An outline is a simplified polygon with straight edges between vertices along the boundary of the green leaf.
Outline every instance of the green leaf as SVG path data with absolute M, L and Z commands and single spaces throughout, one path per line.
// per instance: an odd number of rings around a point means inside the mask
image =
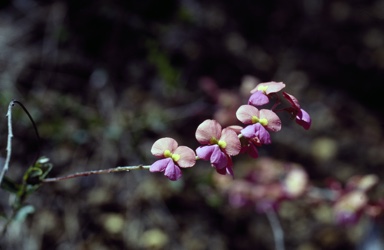
M 31 205 L 28 205 L 21 207 L 18 211 L 15 217 L 15 221 L 21 222 L 25 221 L 26 217 L 31 214 L 35 212 L 35 208 Z
M 48 158 L 44 157 L 42 157 L 37 160 L 33 166 L 29 167 L 23 177 L 24 183 L 25 183 L 29 185 L 39 185 L 41 182 L 48 174 L 52 168 L 52 164 L 50 163 Z

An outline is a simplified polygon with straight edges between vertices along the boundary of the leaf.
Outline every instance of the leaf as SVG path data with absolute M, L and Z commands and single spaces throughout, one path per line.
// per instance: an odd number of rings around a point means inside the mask
M 28 215 L 33 213 L 35 212 L 35 208 L 31 205 L 28 205 L 21 207 L 18 211 L 15 217 L 15 221 L 22 222 L 25 220 Z
M 44 157 L 40 157 L 35 163 L 33 166 L 29 167 L 23 177 L 24 183 L 28 184 L 29 185 L 39 185 L 41 182 L 48 174 L 52 168 L 52 164 L 50 163 L 48 158 Z

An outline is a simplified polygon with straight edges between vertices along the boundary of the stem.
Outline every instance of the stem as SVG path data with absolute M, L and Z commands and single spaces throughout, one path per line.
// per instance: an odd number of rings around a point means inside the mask
M 11 101 L 9 104 L 8 109 L 6 116 L 8 117 L 8 128 L 7 145 L 6 149 L 7 153 L 5 162 L 3 167 L 0 173 L 0 183 L 1 183 L 5 173 L 8 170 L 11 157 L 12 139 L 13 135 L 12 128 L 12 111 L 11 113 L 12 108 L 14 105 L 15 101 Z
M 37 139 L 37 151 L 35 160 L 32 162 L 35 163 L 37 161 L 40 156 L 41 149 L 40 140 L 41 140 L 40 137 L 37 127 L 31 115 L 24 105 L 20 102 L 16 100 L 13 100 L 14 103 L 19 105 L 27 115 L 31 122 L 35 132 Z
M 266 215 L 269 222 L 270 223 L 274 238 L 275 245 L 275 249 L 278 250 L 283 250 L 285 249 L 284 244 L 284 233 L 282 229 L 281 225 L 279 221 L 276 213 L 274 209 L 273 208 L 266 210 Z
M 38 150 L 35 161 L 33 162 L 36 162 L 39 156 L 40 152 L 40 137 L 38 132 L 37 127 L 32 117 L 24 105 L 20 102 L 16 100 L 12 100 L 9 104 L 7 113 L 6 115 L 8 119 L 8 128 L 7 145 L 6 149 L 7 153 L 5 162 L 3 168 L 1 169 L 0 176 L 0 183 L 1 183 L 4 176 L 9 167 L 10 159 L 11 159 L 12 141 L 13 134 L 12 129 L 12 109 L 15 104 L 18 104 L 23 110 L 26 113 L 32 124 L 38 140 Z
M 47 178 L 42 180 L 42 182 L 56 182 L 60 181 L 74 178 L 87 176 L 91 175 L 106 174 L 120 172 L 128 172 L 132 170 L 145 169 L 149 169 L 151 165 L 138 165 L 136 166 L 121 166 L 114 168 L 104 169 L 100 170 L 96 170 L 81 172 L 76 173 L 65 176 L 53 178 Z

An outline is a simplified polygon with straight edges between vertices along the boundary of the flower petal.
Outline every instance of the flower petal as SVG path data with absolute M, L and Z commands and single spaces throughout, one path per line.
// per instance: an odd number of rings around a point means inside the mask
M 227 173 L 227 168 L 223 167 L 225 168 L 215 168 L 216 172 L 222 175 L 226 175 Z
M 254 124 L 246 126 L 245 128 L 241 130 L 241 134 L 245 137 L 248 138 L 252 138 L 256 136 L 255 127 L 255 125 L 259 124 L 260 125 L 259 123 L 255 124 Z
M 255 136 L 260 140 L 261 144 L 271 144 L 271 140 L 269 132 L 264 128 L 261 124 L 257 123 L 258 124 L 254 124 L 255 130 Z
M 227 128 L 232 130 L 236 132 L 236 134 L 240 134 L 242 129 L 243 129 L 243 127 L 236 125 L 230 125 L 232 126 L 228 126 Z
M 230 156 L 226 155 L 227 161 L 227 165 L 226 163 L 225 167 L 221 168 L 216 168 L 218 167 L 215 168 L 216 172 L 222 175 L 231 175 L 232 177 L 234 176 L 233 171 L 233 164 Z
M 241 149 L 241 144 L 239 139 L 235 131 L 229 128 L 226 128 L 222 130 L 222 134 L 220 140 L 224 141 L 226 142 L 226 146 L 223 150 L 229 155 L 231 156 L 238 155 Z
M 204 146 L 199 147 L 196 149 L 196 153 L 198 157 L 204 160 L 210 160 L 210 158 L 216 147 L 217 149 L 219 146 L 215 144 L 216 145 Z
M 268 87 L 266 91 L 266 94 L 274 93 L 278 92 L 282 89 L 285 88 L 286 85 L 282 82 L 270 82 L 265 84 L 268 84 Z
M 165 170 L 164 175 L 168 177 L 169 179 L 174 181 L 180 179 L 182 175 L 181 170 L 173 161 L 168 164 L 166 169 Z
M 196 131 L 195 135 L 198 142 L 204 145 L 210 144 L 210 140 L 213 138 L 219 139 L 221 135 L 222 126 L 216 121 L 214 120 L 205 120 L 204 122 L 199 125 Z
M 217 169 L 221 169 L 226 167 L 228 162 L 228 161 L 227 157 L 225 153 L 221 151 L 219 147 L 215 148 L 211 156 L 210 161 L 213 166 Z
M 227 174 L 233 177 L 234 175 L 234 174 L 232 166 L 227 166 L 226 171 Z
M 267 119 L 268 123 L 265 127 L 269 130 L 275 132 L 281 130 L 281 121 L 280 119 L 275 112 L 266 109 L 262 109 L 261 111 L 260 109 L 260 119 L 264 118 Z
M 168 164 L 174 161 L 170 158 L 166 158 L 164 159 L 158 160 L 151 165 L 149 170 L 151 171 L 149 172 L 162 172 L 166 169 Z
M 275 93 L 279 91 L 285 87 L 286 85 L 282 82 L 278 82 L 270 81 L 272 82 L 259 83 L 255 88 L 251 90 L 251 93 L 255 93 L 257 91 L 265 91 L 266 94 Z
M 257 137 L 261 144 L 270 144 L 271 142 L 270 135 L 266 129 L 259 123 L 255 123 L 257 124 L 250 125 L 243 129 L 241 132 L 243 136 L 249 139 L 253 139 L 256 137 Z
M 165 150 L 169 150 L 170 152 L 174 152 L 174 151 L 178 146 L 177 141 L 172 138 L 166 137 L 164 138 L 158 139 L 153 145 L 151 149 L 151 152 L 154 156 L 159 157 L 164 157 L 164 152 Z
M 296 123 L 303 127 L 304 129 L 308 130 L 310 128 L 311 124 L 311 119 L 308 113 L 302 109 L 301 108 L 296 117 Z
M 267 95 L 271 93 L 275 93 L 279 91 L 285 87 L 286 85 L 282 82 L 278 82 L 270 81 L 272 82 L 260 83 L 260 84 L 256 86 L 256 88 L 261 87 L 261 88 L 266 87 L 268 88 L 265 91 L 265 92 Z
M 254 116 L 259 117 L 259 111 L 256 107 L 249 105 L 243 105 L 239 107 L 236 113 L 236 116 L 238 120 L 245 124 L 252 124 L 252 117 Z
M 186 168 L 194 166 L 196 162 L 196 157 L 195 153 L 191 148 L 184 146 L 179 146 L 174 152 L 174 154 L 176 154 L 180 155 L 180 159 L 176 162 L 179 167 Z
M 248 105 L 249 104 L 256 106 L 261 106 L 268 103 L 269 102 L 269 98 L 261 91 L 255 91 L 250 97 L 248 101 Z
M 282 183 L 284 191 L 289 198 L 296 198 L 303 194 L 306 190 L 308 183 L 308 177 L 306 173 L 303 169 L 299 168 L 294 168 L 290 170 L 289 170 L 285 178 Z
M 256 159 L 257 157 L 258 159 L 258 150 L 256 146 L 252 143 L 251 142 L 246 146 L 246 148 L 247 146 L 246 151 L 251 157 Z
M 284 98 L 289 102 L 292 104 L 293 108 L 296 108 L 294 109 L 298 110 L 300 109 L 300 105 L 298 101 L 294 96 L 289 94 L 285 92 L 282 93 Z

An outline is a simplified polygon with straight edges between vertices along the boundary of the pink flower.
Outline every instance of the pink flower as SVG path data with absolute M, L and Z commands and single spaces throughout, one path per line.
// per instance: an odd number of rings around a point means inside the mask
M 217 121 L 213 120 L 206 120 L 199 125 L 196 131 L 196 138 L 198 142 L 206 146 L 197 147 L 196 152 L 198 157 L 205 160 L 209 160 L 218 173 L 223 174 L 227 173 L 233 175 L 232 168 L 232 163 L 231 156 L 239 154 L 241 147 L 240 142 L 235 131 L 229 128 L 222 129 L 221 125 Z
M 258 153 L 257 146 L 261 146 L 262 144 L 259 138 L 256 137 L 252 138 L 247 138 L 244 136 L 240 138 L 241 148 L 240 153 L 245 153 L 249 154 L 252 158 L 258 158 Z M 243 129 L 243 127 L 235 125 L 234 125 L 227 127 L 227 128 L 231 129 L 236 132 L 237 135 L 241 134 L 241 132 Z
M 270 135 L 266 129 L 259 123 L 255 123 L 257 124 L 253 124 L 246 127 L 241 131 L 241 134 L 245 137 L 249 139 L 253 139 L 256 142 L 255 145 L 259 145 L 260 146 L 263 144 L 271 144 L 271 140 Z
M 340 197 L 336 202 L 333 207 L 334 215 L 337 223 L 344 224 L 352 224 L 356 223 L 359 219 L 368 201 L 366 194 L 362 191 L 357 190 L 355 191 L 349 192 Z
M 382 208 L 382 204 L 372 204 L 369 200 L 367 193 L 371 188 L 379 182 L 378 176 L 374 175 L 367 175 L 363 176 L 352 176 L 347 182 L 346 189 L 341 192 L 339 197 L 336 200 L 333 206 L 333 210 L 336 221 L 341 224 L 353 224 L 358 221 L 362 214 L 366 214 L 373 217 L 377 216 Z
M 302 109 L 301 108 L 299 103 L 297 99 L 293 96 L 285 92 L 283 92 L 283 95 L 286 100 L 292 105 L 291 107 L 287 109 L 290 112 L 294 115 L 296 116 L 296 123 L 303 127 L 303 128 L 307 130 L 310 128 L 311 124 L 311 119 L 308 113 Z
M 275 132 L 281 130 L 281 121 L 280 119 L 273 111 L 265 109 L 258 110 L 256 107 L 249 105 L 244 105 L 240 106 L 236 113 L 237 118 L 243 123 L 247 125 L 259 123 L 260 124 L 268 130 Z
M 151 153 L 155 156 L 161 159 L 153 163 L 150 168 L 150 172 L 164 172 L 164 175 L 168 177 L 171 180 L 178 180 L 182 175 L 180 167 L 183 168 L 188 168 L 194 166 L 196 161 L 196 156 L 193 150 L 188 147 L 184 146 L 178 146 L 178 143 L 172 138 L 165 137 L 157 140 L 153 145 L 151 149 Z
M 256 86 L 253 90 L 251 90 L 252 95 L 250 97 L 248 103 L 249 104 L 256 106 L 260 106 L 268 103 L 269 101 L 269 94 L 278 92 L 279 91 L 285 87 L 285 84 L 282 82 L 267 82 L 265 83 L 261 83 Z
M 367 191 L 370 189 L 379 182 L 379 177 L 373 174 L 369 174 L 371 175 L 358 176 L 354 176 L 350 177 L 347 183 L 347 189 L 349 190 L 354 189 L 362 191 Z
M 271 144 L 270 136 L 267 130 L 278 132 L 281 128 L 281 120 L 273 111 L 265 109 L 261 109 L 260 112 L 256 107 L 249 105 L 243 105 L 239 107 L 236 113 L 237 118 L 242 122 L 248 126 L 241 130 L 242 135 L 247 138 L 258 138 L 261 144 Z

